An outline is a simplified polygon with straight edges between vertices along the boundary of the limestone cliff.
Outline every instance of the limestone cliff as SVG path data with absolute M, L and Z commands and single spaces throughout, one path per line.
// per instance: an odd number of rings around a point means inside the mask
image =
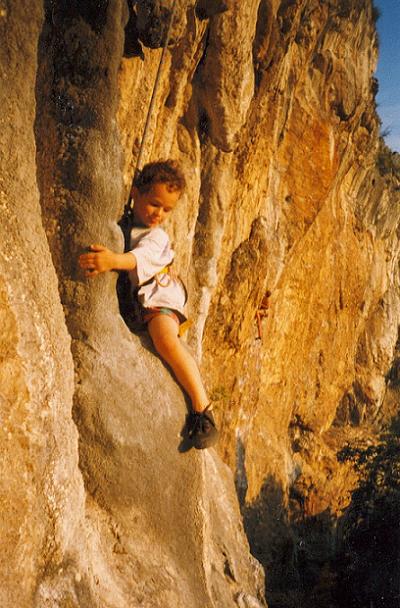
M 386 169 L 374 102 L 377 44 L 371 0 L 249 0 L 245 2 L 178 0 L 169 49 L 156 99 L 144 161 L 169 157 L 178 158 L 188 178 L 189 189 L 168 225 L 190 293 L 190 313 L 194 322 L 188 341 L 199 357 L 223 435 L 217 452 L 179 454 L 177 447 L 186 409 L 182 394 L 144 337 L 131 334 L 119 315 L 113 274 L 87 282 L 77 269 L 76 257 L 92 241 L 123 249 L 118 223 L 126 199 L 155 78 L 171 2 L 107 0 L 87 1 L 46 0 L 32 5 L 0 3 L 2 134 L 0 290 L 4 333 L 0 398 L 2 403 L 2 569 L 1 602 L 3 606 L 156 607 L 224 608 L 264 606 L 262 569 L 249 552 L 239 510 L 239 501 L 252 551 L 265 567 L 270 606 L 302 605 L 301 590 L 307 594 L 307 605 L 321 605 L 321 589 L 328 589 L 330 573 L 324 570 L 337 544 L 336 523 L 345 510 L 358 480 L 348 464 L 338 462 L 337 454 L 349 440 L 374 437 L 398 410 L 397 388 L 387 381 L 396 365 L 400 309 L 398 264 L 399 180 Z M 259 339 L 255 315 L 267 290 L 272 294 Z M 304 571 L 311 564 L 318 567 L 306 585 Z

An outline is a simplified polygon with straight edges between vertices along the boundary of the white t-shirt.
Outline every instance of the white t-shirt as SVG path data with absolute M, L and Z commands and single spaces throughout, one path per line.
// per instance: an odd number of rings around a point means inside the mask
M 179 312 L 185 319 L 184 309 L 186 298 L 186 292 L 181 280 L 167 273 L 160 273 L 166 266 L 170 265 L 174 258 L 174 252 L 171 247 L 168 235 L 162 228 L 133 227 L 131 231 L 131 252 L 136 258 L 137 266 L 134 271 L 129 272 L 130 283 L 135 287 L 139 286 L 138 299 L 144 308 L 161 307 L 166 307 Z

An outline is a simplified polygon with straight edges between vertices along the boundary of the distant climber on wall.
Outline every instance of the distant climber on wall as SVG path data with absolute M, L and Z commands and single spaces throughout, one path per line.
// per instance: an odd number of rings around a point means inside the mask
M 179 327 L 186 319 L 184 312 L 186 300 L 186 291 L 182 282 L 171 270 L 171 264 L 174 258 L 168 235 L 160 226 L 164 219 L 173 211 L 185 188 L 185 179 L 176 163 L 169 160 L 164 162 L 155 162 L 147 164 L 135 178 L 132 192 L 134 222 L 130 237 L 130 251 L 120 254 L 98 244 L 91 245 L 89 253 L 82 254 L 79 258 L 79 265 L 86 271 L 85 276 L 94 277 L 100 273 L 115 270 L 128 271 L 131 285 L 136 295 L 141 314 L 157 351 L 162 358 L 172 369 L 178 381 L 191 399 L 192 409 L 187 418 L 186 428 L 188 436 L 194 447 L 201 449 L 209 447 L 217 441 L 218 433 L 198 366 L 189 352 L 180 339 Z

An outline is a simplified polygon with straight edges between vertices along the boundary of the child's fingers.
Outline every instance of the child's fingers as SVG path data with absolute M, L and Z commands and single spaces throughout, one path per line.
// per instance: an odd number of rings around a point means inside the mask
M 88 262 L 86 258 L 86 255 L 79 256 L 78 263 L 81 268 L 85 268 L 85 266 Z
M 85 276 L 91 277 L 97 275 L 101 270 L 97 258 L 97 254 L 85 254 L 81 256 L 78 261 L 80 268 L 86 271 Z
M 94 257 L 88 254 L 84 254 L 86 255 L 80 256 L 78 261 L 81 268 L 86 268 L 95 267 L 94 264 Z
M 91 251 L 92 252 L 81 254 L 78 259 L 78 263 L 81 268 L 86 271 L 84 276 L 91 278 L 95 276 L 104 271 L 102 261 L 102 252 L 108 251 L 108 249 L 100 244 L 94 244 L 89 246 Z

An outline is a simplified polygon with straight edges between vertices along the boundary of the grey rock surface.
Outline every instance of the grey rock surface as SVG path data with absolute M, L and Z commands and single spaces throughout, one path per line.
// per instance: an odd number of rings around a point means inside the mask
M 122 234 L 117 226 L 130 186 L 160 58 L 168 7 L 155 0 L 82 2 L 57 0 L 29 5 L 23 0 L 17 5 L 0 1 L 1 154 L 0 197 L 0 312 L 3 331 L 0 372 L 2 493 L 0 604 L 7 606 L 104 608 L 159 607 L 222 608 L 263 605 L 263 572 L 250 554 L 233 485 L 233 470 L 252 552 L 264 563 L 271 601 L 281 608 L 302 605 L 320 608 L 335 575 L 325 565 L 333 563 L 340 532 L 339 520 L 358 481 L 353 471 L 336 457 L 346 442 L 373 441 L 398 410 L 399 322 L 399 179 L 393 169 L 396 159 L 380 142 L 373 75 L 378 51 L 372 2 L 265 1 L 179 1 L 142 160 L 177 157 L 189 181 L 186 194 L 166 225 L 177 253 L 178 269 L 188 283 L 192 323 L 187 344 L 199 357 L 221 432 L 217 451 L 180 453 L 180 434 L 187 410 L 183 394 L 144 336 L 131 334 L 119 316 L 113 272 L 88 282 L 77 268 L 77 256 L 95 241 L 122 251 Z M 319 574 L 315 587 L 303 588 L 304 558 Z M 260 337 L 255 319 L 267 290 L 271 293 Z
M 122 236 L 116 224 L 124 200 L 119 135 L 116 127 L 117 73 L 122 51 L 123 26 L 126 16 L 124 3 L 114 0 L 94 11 L 57 3 L 50 8 L 23 4 L 1 14 L 0 26 L 6 34 L 7 49 L 2 45 L 1 71 L 8 93 L 2 97 L 3 125 L 0 141 L 2 162 L 1 189 L 1 219 L 0 292 L 3 335 L 1 384 L 2 424 L 2 561 L 1 606 L 50 608 L 65 606 L 111 608 L 142 606 L 147 608 L 235 606 L 238 593 L 258 595 L 263 606 L 263 573 L 258 563 L 251 557 L 241 521 L 232 475 L 214 451 L 181 453 L 178 449 L 187 408 L 181 391 L 153 351 L 148 338 L 132 336 L 119 315 L 113 274 L 92 282 L 84 279 L 77 269 L 77 256 L 89 243 L 99 239 L 116 248 L 122 248 Z

